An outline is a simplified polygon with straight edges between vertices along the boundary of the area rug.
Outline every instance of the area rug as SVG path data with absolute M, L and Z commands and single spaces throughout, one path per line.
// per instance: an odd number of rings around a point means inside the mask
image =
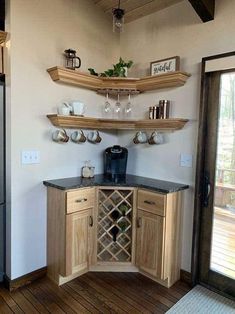
M 235 302 L 209 290 L 199 285 L 198 285 L 194 288 L 175 304 L 167 313 L 168 314 L 225 314 L 235 314 Z

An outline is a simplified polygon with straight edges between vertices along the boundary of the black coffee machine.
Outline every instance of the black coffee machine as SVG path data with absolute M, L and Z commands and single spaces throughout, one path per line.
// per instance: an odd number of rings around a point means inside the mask
M 114 145 L 114 146 L 107 148 L 104 153 L 104 174 L 107 179 L 114 180 L 118 180 L 125 179 L 126 175 L 127 160 L 128 154 L 128 150 L 125 148 L 118 145 Z

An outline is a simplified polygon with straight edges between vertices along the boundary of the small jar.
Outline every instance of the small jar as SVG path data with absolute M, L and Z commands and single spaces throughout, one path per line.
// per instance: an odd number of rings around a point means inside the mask
M 159 103 L 159 118 L 162 119 L 168 119 L 169 117 L 170 101 L 168 100 L 160 100 Z
M 92 166 L 88 167 L 90 168 L 90 178 L 93 178 L 95 174 L 95 167 Z
M 153 119 L 153 107 L 149 107 L 149 119 Z
M 159 106 L 154 106 L 153 109 L 153 119 L 158 119 L 159 117 Z
M 91 166 L 90 161 L 86 161 L 85 164 L 84 168 L 83 166 L 82 169 L 82 177 L 85 178 L 92 178 L 94 177 L 95 167 Z
M 85 178 L 89 178 L 90 176 L 90 170 L 87 164 L 87 163 L 84 164 L 86 165 L 82 167 L 82 177 Z

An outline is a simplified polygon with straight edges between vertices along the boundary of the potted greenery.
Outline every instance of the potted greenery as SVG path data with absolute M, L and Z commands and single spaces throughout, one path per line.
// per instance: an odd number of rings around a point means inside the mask
M 119 61 L 118 63 L 113 65 L 113 69 L 109 69 L 99 74 L 92 68 L 87 69 L 90 73 L 92 75 L 103 77 L 127 77 L 127 69 L 128 69 L 133 65 L 133 61 L 131 60 L 130 60 L 127 62 L 126 62 L 120 57 Z

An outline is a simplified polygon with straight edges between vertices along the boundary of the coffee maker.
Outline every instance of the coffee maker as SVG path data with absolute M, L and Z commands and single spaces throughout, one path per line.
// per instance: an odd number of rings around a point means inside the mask
M 104 153 L 104 174 L 107 179 L 112 180 L 118 180 L 125 179 L 126 175 L 126 168 L 127 164 L 128 150 L 125 148 L 118 145 L 113 145 L 115 146 L 109 147 L 107 148 Z

